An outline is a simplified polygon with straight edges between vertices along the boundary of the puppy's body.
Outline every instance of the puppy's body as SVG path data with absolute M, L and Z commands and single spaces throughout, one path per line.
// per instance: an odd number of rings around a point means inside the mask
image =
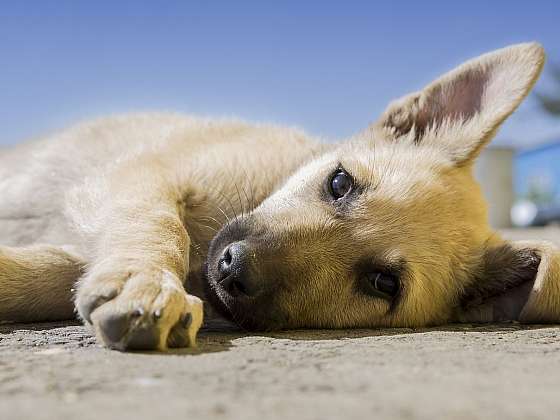
M 256 206 L 304 161 L 325 147 L 299 130 L 268 125 L 253 125 L 233 120 L 213 120 L 170 114 L 140 114 L 101 119 L 82 124 L 40 140 L 22 145 L 0 156 L 0 244 L 21 249 L 39 244 L 49 244 L 46 248 L 34 247 L 27 253 L 31 261 L 21 261 L 20 266 L 31 264 L 44 252 L 44 267 L 23 270 L 18 280 L 13 273 L 0 284 L 1 288 L 21 291 L 18 295 L 7 290 L 0 294 L 0 319 L 31 320 L 69 319 L 74 313 L 71 292 L 78 277 L 96 253 L 96 240 L 112 223 L 121 224 L 112 207 L 121 197 L 132 217 L 149 218 L 149 211 L 156 220 L 161 210 L 150 202 L 160 200 L 164 194 L 167 202 L 175 205 L 181 223 L 187 230 L 191 245 L 184 257 L 189 273 L 188 289 L 190 293 L 202 296 L 203 288 L 199 274 L 211 239 L 224 223 L 249 211 Z M 127 229 L 131 253 L 141 260 L 146 237 L 132 229 Z M 71 261 L 71 276 L 60 276 L 60 270 L 49 270 L 56 258 Z M 14 249 L 3 248 L 4 256 L 16 261 Z M 41 281 L 30 281 L 30 272 L 41 272 Z M 49 296 L 44 305 L 36 304 L 45 293 Z M 36 299 L 29 298 L 35 288 Z
M 241 213 L 243 206 L 260 203 L 280 181 L 292 173 L 297 166 L 324 147 L 300 131 L 288 128 L 250 124 L 232 120 L 212 120 L 179 115 L 154 113 L 111 117 L 84 123 L 42 139 L 9 149 L 0 155 L 0 240 L 3 245 L 22 246 L 38 243 L 73 246 L 81 253 L 89 252 L 86 243 L 76 236 L 75 224 L 84 234 L 94 229 L 96 211 L 100 209 L 108 191 L 103 183 L 122 167 L 138 165 L 149 179 L 161 176 L 161 166 L 165 165 L 177 180 L 189 180 L 184 184 L 177 186 L 178 199 L 205 201 L 205 215 L 223 219 L 220 208 L 229 215 Z M 234 186 L 243 194 L 251 194 L 252 203 L 246 203 L 247 197 L 243 195 L 241 203 Z M 190 232 L 193 237 L 213 236 L 212 233 Z M 136 185 L 146 182 L 141 173 L 134 173 L 137 179 Z
M 0 154 L 0 244 L 0 307 L 0 319 L 39 320 L 72 317 L 71 287 L 79 279 L 75 301 L 80 317 L 94 326 L 100 340 L 114 348 L 158 348 L 192 345 L 203 317 L 200 298 L 205 293 L 214 307 L 247 328 L 418 326 L 453 321 L 560 321 L 560 255 L 548 244 L 506 244 L 489 228 L 481 192 L 471 173 L 472 161 L 533 85 L 542 67 L 543 53 L 539 46 L 528 44 L 502 50 L 463 65 L 426 88 L 391 105 L 378 122 L 345 143 L 327 146 L 295 129 L 158 114 L 124 116 L 94 121 Z

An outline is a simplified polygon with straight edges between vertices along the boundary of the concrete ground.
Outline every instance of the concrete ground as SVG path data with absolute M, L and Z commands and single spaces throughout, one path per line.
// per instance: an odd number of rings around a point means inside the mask
M 560 326 L 524 326 L 509 324 L 490 326 L 454 325 L 432 329 L 353 330 L 349 331 L 296 331 L 268 334 L 247 335 L 219 325 L 200 334 L 198 350 L 184 350 L 167 353 L 121 353 L 100 348 L 86 328 L 74 323 L 0 325 L 0 420 L 23 419 L 186 419 L 349 419 L 380 418 L 414 419 L 453 418 L 511 419 L 556 418 L 560 415 Z M 560 228 L 525 232 L 505 232 L 510 238 L 545 237 L 560 243 Z

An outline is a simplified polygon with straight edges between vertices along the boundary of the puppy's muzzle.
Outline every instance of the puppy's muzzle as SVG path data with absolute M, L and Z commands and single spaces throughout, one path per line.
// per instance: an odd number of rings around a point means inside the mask
M 259 294 L 262 287 L 262 283 L 255 274 L 255 268 L 252 261 L 250 247 L 243 241 L 239 241 L 232 243 L 225 247 L 217 263 L 217 272 L 218 274 L 217 283 L 225 292 L 234 297 L 253 297 Z

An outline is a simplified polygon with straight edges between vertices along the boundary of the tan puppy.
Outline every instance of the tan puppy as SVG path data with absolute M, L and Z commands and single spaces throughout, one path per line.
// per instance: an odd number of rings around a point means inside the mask
M 460 66 L 422 90 L 392 104 L 379 121 L 346 142 L 334 145 L 322 144 L 294 129 L 221 120 L 205 120 L 173 115 L 136 115 L 97 120 L 0 154 L 0 242 L 6 246 L 0 247 L 0 319 L 27 321 L 72 318 L 75 306 L 81 318 L 94 327 L 100 341 L 116 349 L 150 349 L 194 345 L 196 333 L 202 322 L 202 290 L 213 307 L 246 328 L 426 326 L 453 321 L 489 321 L 560 322 L 560 252 L 547 243 L 506 243 L 488 227 L 485 202 L 471 172 L 473 160 L 532 88 L 542 68 L 545 54 L 538 44 L 521 44 L 487 54 Z

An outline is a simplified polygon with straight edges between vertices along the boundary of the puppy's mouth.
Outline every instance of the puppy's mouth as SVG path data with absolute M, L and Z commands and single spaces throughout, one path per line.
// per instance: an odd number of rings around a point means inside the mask
M 248 298 L 242 294 L 236 296 L 227 291 L 209 274 L 207 265 L 205 266 L 202 277 L 204 286 L 205 299 L 220 316 L 246 330 L 251 331 L 267 331 L 281 329 L 285 322 L 281 316 L 271 316 L 274 312 L 271 303 L 271 296 L 260 296 L 257 298 Z
M 208 264 L 204 265 L 202 276 L 205 298 L 218 313 L 223 317 L 235 323 L 231 309 L 233 302 L 233 297 L 229 296 L 223 291 L 219 285 L 208 273 Z

